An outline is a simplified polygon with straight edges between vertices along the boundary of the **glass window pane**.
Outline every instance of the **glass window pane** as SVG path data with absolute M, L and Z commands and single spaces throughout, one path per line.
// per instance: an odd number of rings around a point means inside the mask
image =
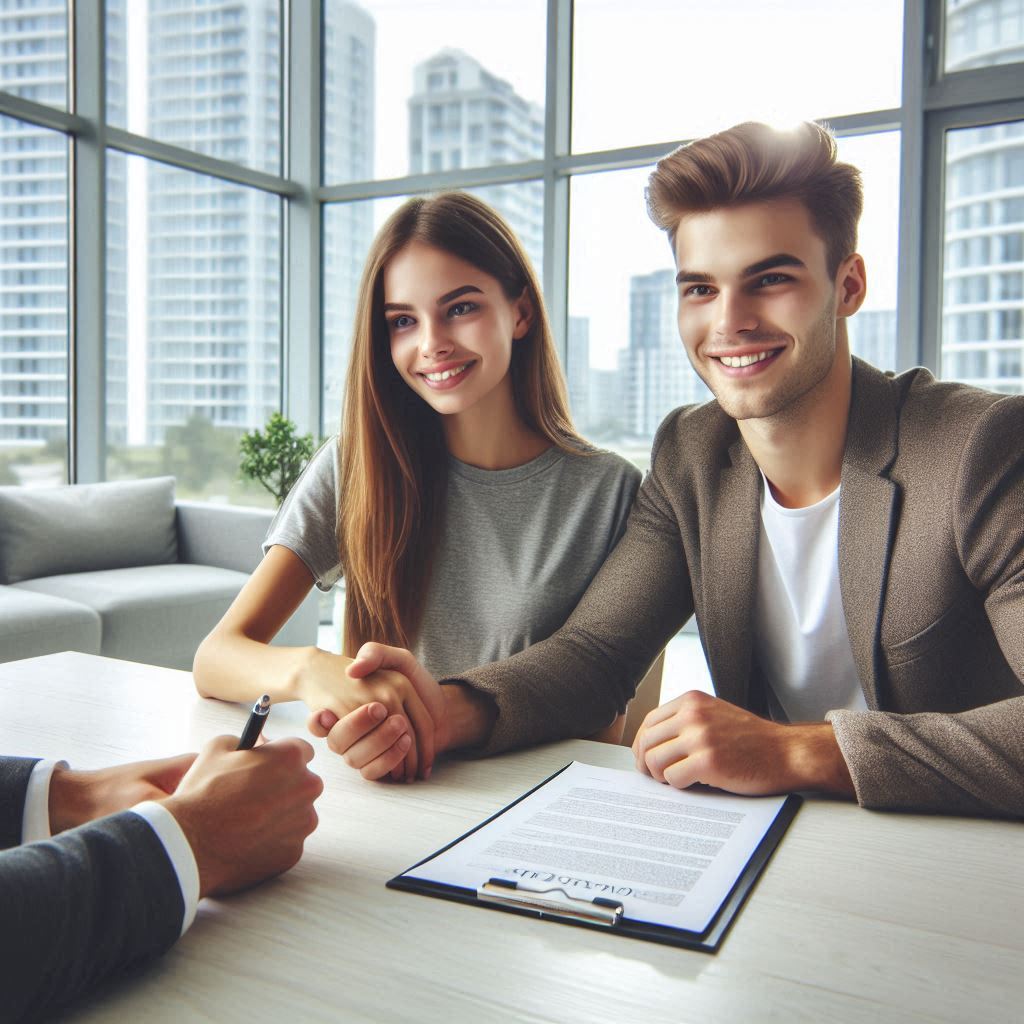
M 347 0 L 324 0 L 324 180 L 328 184 L 537 159 L 543 153 L 546 3 L 542 0 L 490 0 L 484 13 L 478 0 L 455 0 L 440 7 L 411 0 L 366 0 L 358 5 Z
M 238 480 L 238 442 L 243 431 L 261 427 L 280 404 L 281 295 L 281 201 L 275 196 L 113 151 L 108 154 L 107 477 L 113 479 L 170 473 L 176 476 L 178 496 L 272 504 L 270 494 Z
M 0 90 L 40 103 L 63 109 L 67 109 L 67 83 L 68 17 L 66 0 L 20 0 L 16 3 L 8 1 L 0 5 Z
M 324 285 L 323 312 L 323 399 L 322 432 L 325 436 L 337 433 L 338 429 L 358 290 L 364 262 L 373 237 L 387 218 L 408 197 L 400 196 L 376 200 L 326 204 L 323 215 Z M 509 223 L 523 244 L 540 280 L 542 272 L 543 183 L 539 181 L 525 182 L 465 190 L 493 206 Z
M 945 0 L 945 71 L 950 72 L 1024 61 L 1024 0 Z
M 945 224 L 941 369 L 944 377 L 1007 393 L 1024 393 L 1024 327 L 1022 321 L 1024 286 L 1024 121 L 948 131 L 946 138 Z
M 107 0 L 107 119 L 115 126 L 208 155 L 275 174 L 280 172 L 282 121 L 280 0 L 205 0 L 152 0 L 148 3 Z
M 708 400 L 711 394 L 690 365 L 678 333 L 674 259 L 666 238 L 646 217 L 644 189 L 651 167 L 573 177 L 571 185 L 569 311 L 567 374 L 574 417 L 584 436 L 622 453 L 645 469 L 654 433 L 664 416 L 677 406 Z M 899 158 L 899 134 L 895 132 L 839 140 L 840 158 L 861 168 L 865 184 L 865 205 L 858 242 L 868 270 L 868 303 L 849 323 L 853 351 L 885 369 L 895 366 L 895 344 Z
M 851 352 L 881 369 L 897 369 L 897 334 L 896 329 L 900 160 L 900 132 L 887 132 L 838 139 L 839 158 L 861 169 L 864 185 L 864 209 L 858 232 L 858 249 L 865 259 L 868 286 L 865 304 L 858 313 L 847 321 Z
M 569 271 L 569 325 L 567 355 L 567 372 L 573 416 L 582 434 L 605 447 L 613 448 L 646 469 L 652 436 L 664 415 L 679 404 L 706 401 L 711 395 L 691 367 L 677 332 L 676 319 L 677 294 L 673 256 L 665 236 L 650 222 L 645 212 L 644 191 L 650 167 L 573 177 L 571 184 Z
M 64 135 L 0 116 L 0 484 L 42 485 L 67 482 L 68 386 L 68 144 Z
M 900 106 L 903 4 L 898 0 L 867 0 L 857 6 L 856 18 L 841 0 L 794 0 L 784 6 L 753 0 L 740 0 L 711 6 L 694 0 L 637 0 L 629 5 L 627 17 L 619 0 L 576 0 L 574 26 L 572 149 L 579 152 L 616 148 L 660 140 L 696 138 L 748 119 L 782 123 Z

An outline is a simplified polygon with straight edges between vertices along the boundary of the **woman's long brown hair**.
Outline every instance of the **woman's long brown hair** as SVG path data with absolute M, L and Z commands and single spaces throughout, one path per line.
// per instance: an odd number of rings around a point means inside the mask
M 535 313 L 529 332 L 513 344 L 510 370 L 517 411 L 525 424 L 559 448 L 579 454 L 591 449 L 572 426 L 565 384 L 535 275 L 515 234 L 494 210 L 468 193 L 452 192 L 410 199 L 388 218 L 372 244 L 361 280 L 342 413 L 338 523 L 340 558 L 346 581 L 343 652 L 352 657 L 369 640 L 409 647 L 418 628 L 444 511 L 448 457 L 439 414 L 409 388 L 393 365 L 385 316 L 383 275 L 388 262 L 409 243 L 416 240 L 447 252 L 497 279 L 509 301 L 517 299 L 526 290 Z

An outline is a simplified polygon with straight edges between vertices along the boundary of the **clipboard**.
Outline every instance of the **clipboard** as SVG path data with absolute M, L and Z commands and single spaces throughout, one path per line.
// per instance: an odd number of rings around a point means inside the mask
M 803 802 L 803 798 L 796 794 L 788 795 L 706 927 L 701 931 L 692 931 L 628 917 L 620 901 L 601 897 L 590 899 L 573 895 L 559 886 L 522 886 L 512 879 L 492 876 L 482 877 L 476 889 L 416 877 L 410 874 L 458 845 L 507 813 L 571 767 L 569 763 L 473 828 L 386 882 L 388 888 L 612 933 L 627 937 L 711 953 L 715 953 Z

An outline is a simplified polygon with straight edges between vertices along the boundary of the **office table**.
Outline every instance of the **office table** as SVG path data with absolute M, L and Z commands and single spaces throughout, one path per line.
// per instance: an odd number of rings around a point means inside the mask
M 808 799 L 715 956 L 385 889 L 385 881 L 471 827 L 571 760 L 632 768 L 630 750 L 586 741 L 565 742 L 487 760 L 441 761 L 426 784 L 369 784 L 314 739 L 325 791 L 318 804 L 320 825 L 294 870 L 246 893 L 202 904 L 194 926 L 163 960 L 79 1005 L 70 1020 L 350 1021 L 859 1021 L 920 1020 L 1019 1021 L 1024 1018 L 1024 833 L 1019 823 L 866 812 L 849 803 Z M 247 709 L 197 697 L 187 673 L 71 653 L 0 665 L 0 752 L 63 757 L 80 769 L 195 749 L 213 734 L 240 731 Z M 270 738 L 305 732 L 302 706 L 277 705 L 266 728 Z

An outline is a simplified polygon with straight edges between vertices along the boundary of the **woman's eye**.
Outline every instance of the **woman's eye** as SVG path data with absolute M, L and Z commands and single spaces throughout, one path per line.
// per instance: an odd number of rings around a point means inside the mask
M 414 323 L 413 318 L 404 314 L 392 318 L 389 323 L 392 330 L 399 330 L 407 327 Z
M 478 307 L 476 303 L 467 301 L 454 304 L 449 310 L 449 315 L 458 317 L 466 315 L 476 310 Z

